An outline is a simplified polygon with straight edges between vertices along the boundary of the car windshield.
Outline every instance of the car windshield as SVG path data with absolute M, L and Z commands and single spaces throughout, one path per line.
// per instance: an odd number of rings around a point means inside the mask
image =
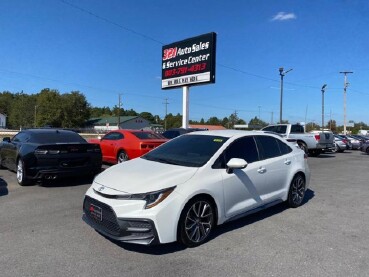
M 79 134 L 72 132 L 67 132 L 61 131 L 55 130 L 57 131 L 49 132 L 42 132 L 32 133 L 30 141 L 31 142 L 43 144 L 48 143 L 87 143 L 85 139 L 82 138 Z
M 141 158 L 158 162 L 190 167 L 200 167 L 204 165 L 217 151 L 228 139 L 226 137 L 203 135 L 183 135 L 164 144 L 162 146 L 151 151 Z
M 136 136 L 138 138 L 143 140 L 148 139 L 165 139 L 164 137 L 159 134 L 148 132 L 132 132 L 132 134 Z

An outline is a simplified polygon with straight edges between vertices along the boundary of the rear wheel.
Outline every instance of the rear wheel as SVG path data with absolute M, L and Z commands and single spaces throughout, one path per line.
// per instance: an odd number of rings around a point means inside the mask
M 305 178 L 300 174 L 296 175 L 295 175 L 291 183 L 289 191 L 288 198 L 287 202 L 290 207 L 294 208 L 299 207 L 302 203 L 305 195 L 306 185 Z
M 204 197 L 193 198 L 190 202 L 188 202 L 183 210 L 179 222 L 178 241 L 189 247 L 194 247 L 198 246 L 207 241 L 212 230 L 214 226 L 215 216 L 215 212 L 214 207 L 211 201 Z
M 369 147 L 366 148 L 366 153 L 369 154 Z
M 122 151 L 119 151 L 117 158 L 117 162 L 120 163 L 124 162 L 129 160 L 129 158 L 125 151 L 121 150 Z
M 19 157 L 17 164 L 16 175 L 17 181 L 19 185 L 24 186 L 29 184 L 29 181 L 26 176 L 26 172 L 24 163 L 22 159 L 20 158 Z
M 298 141 L 297 143 L 300 148 L 307 154 L 308 154 L 308 150 L 307 146 L 304 142 Z

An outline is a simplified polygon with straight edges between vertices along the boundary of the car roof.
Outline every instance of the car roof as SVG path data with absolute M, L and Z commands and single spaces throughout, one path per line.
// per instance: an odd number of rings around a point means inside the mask
M 71 130 L 62 129 L 56 128 L 31 128 L 29 129 L 23 129 L 22 132 L 35 133 L 39 134 L 42 133 L 46 133 L 44 134 L 51 133 L 59 132 L 68 133 L 77 133 Z
M 216 136 L 229 137 L 227 138 L 255 135 L 268 135 L 281 138 L 277 135 L 273 133 L 264 131 L 255 131 L 235 130 L 210 130 L 208 131 L 199 131 L 186 134 L 184 135 L 201 135 Z

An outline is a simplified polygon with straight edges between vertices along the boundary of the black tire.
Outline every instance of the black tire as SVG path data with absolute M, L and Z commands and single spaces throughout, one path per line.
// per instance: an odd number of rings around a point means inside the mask
M 117 158 L 117 163 L 121 163 L 129 160 L 129 157 L 128 156 L 124 150 L 120 150 L 118 153 Z
M 334 152 L 339 152 L 340 150 L 340 146 L 339 148 L 338 144 L 335 143 L 335 148 Z
M 296 174 L 291 182 L 289 190 L 287 202 L 288 206 L 292 208 L 296 208 L 300 206 L 303 203 L 304 195 L 305 197 L 306 183 L 305 179 L 301 174 Z
M 212 201 L 205 197 L 198 197 L 189 201 L 184 208 L 181 215 L 178 225 L 178 241 L 188 247 L 195 247 L 201 245 L 209 239 L 209 236 L 214 227 L 215 223 L 215 210 L 214 205 Z
M 30 182 L 29 181 L 26 176 L 26 172 L 24 163 L 22 159 L 20 157 L 17 162 L 16 173 L 16 177 L 18 184 L 22 186 L 29 185 Z
M 366 153 L 369 154 L 369 147 L 366 148 Z
M 308 154 L 308 150 L 307 146 L 304 142 L 298 141 L 297 143 L 300 148 L 307 154 Z

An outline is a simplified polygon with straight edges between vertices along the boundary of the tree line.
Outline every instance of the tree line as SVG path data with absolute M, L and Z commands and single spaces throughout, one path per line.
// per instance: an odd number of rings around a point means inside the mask
M 126 110 L 117 106 L 111 107 L 93 107 L 87 100 L 84 94 L 78 91 L 72 91 L 68 93 L 61 93 L 55 89 L 46 88 L 35 94 L 29 94 L 22 92 L 13 93 L 8 91 L 0 92 L 0 113 L 7 115 L 7 126 L 0 126 L 14 129 L 51 126 L 65 128 L 85 128 L 88 120 L 92 118 L 115 116 L 141 116 L 153 124 L 157 124 L 161 125 L 166 129 L 182 127 L 182 115 L 169 113 L 163 119 L 158 115 L 154 115 L 149 112 L 143 112 L 139 113 L 132 109 Z M 214 125 L 220 125 L 231 130 L 237 124 L 248 124 L 245 120 L 241 118 L 240 119 L 235 111 L 227 117 L 221 118 L 213 116 L 206 120 L 203 117 L 200 121 L 190 120 L 189 124 Z M 258 129 L 269 124 L 255 116 L 248 123 L 251 129 Z M 343 126 L 337 126 L 336 120 L 330 120 L 324 128 L 330 129 L 334 132 L 339 133 L 343 131 Z M 355 134 L 361 129 L 368 130 L 369 126 L 363 122 L 358 122 L 348 129 Z M 307 131 L 320 129 L 319 125 L 312 122 L 308 122 L 305 127 Z M 283 121 L 283 123 L 288 123 L 288 121 Z
M 111 107 L 93 107 L 87 100 L 84 94 L 78 91 L 72 91 L 68 93 L 61 93 L 55 89 L 46 88 L 35 94 L 28 94 L 23 92 L 18 92 L 14 93 L 7 91 L 0 92 L 0 112 L 8 117 L 6 126 L 0 126 L 12 129 L 16 129 L 48 126 L 66 128 L 82 128 L 86 127 L 86 123 L 89 119 L 93 118 L 115 116 L 141 116 L 153 124 L 158 124 L 166 127 L 166 129 L 181 127 L 182 123 L 182 115 L 169 113 L 163 119 L 158 115 L 154 115 L 149 112 L 143 112 L 139 113 L 132 109 L 126 110 L 117 106 Z M 247 124 L 244 120 L 239 118 L 235 112 L 228 117 L 219 120 L 217 117 L 212 117 L 207 120 L 202 119 L 199 121 L 190 121 L 191 124 L 223 125 L 227 128 L 232 128 L 234 124 Z

